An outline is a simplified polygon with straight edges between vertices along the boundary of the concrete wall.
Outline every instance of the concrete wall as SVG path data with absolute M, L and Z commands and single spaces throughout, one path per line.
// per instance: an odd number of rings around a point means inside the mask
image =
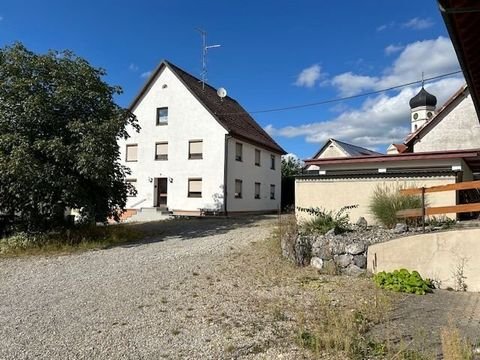
M 459 267 L 463 267 L 467 291 L 480 291 L 480 247 L 480 229 L 469 229 L 418 235 L 401 238 L 379 244 L 371 245 L 368 250 L 367 265 L 369 270 L 374 272 L 385 271 L 391 271 L 402 268 L 418 271 L 424 277 L 439 281 L 441 288 L 455 288 L 455 273 Z
M 127 208 L 153 207 L 155 203 L 155 182 L 149 182 L 149 178 L 168 177 L 172 179 L 168 184 L 168 192 L 167 205 L 170 210 L 179 210 L 196 211 L 200 208 L 210 208 L 217 207 L 219 201 L 223 205 L 224 158 L 225 136 L 227 132 L 197 100 L 169 69 L 165 68 L 159 75 L 149 90 L 134 110 L 142 129 L 137 133 L 131 129 L 129 130 L 130 138 L 126 141 L 119 141 L 122 163 L 130 168 L 133 173 L 126 178 L 137 179 L 138 196 L 128 198 Z M 195 160 L 188 160 L 188 141 L 196 139 L 203 139 L 203 159 Z M 202 178 L 203 185 L 201 198 L 187 198 L 188 184 L 188 178 Z M 155 142 L 168 141 L 168 161 L 155 161 Z M 138 162 L 125 162 L 126 144 L 138 144 Z M 156 111 L 157 107 L 168 107 L 168 125 L 156 126 Z
M 440 114 L 438 119 L 431 120 L 436 121 L 440 120 L 440 122 L 418 140 L 414 145 L 414 152 L 469 149 L 480 148 L 480 124 L 469 92 L 467 97 L 460 96 L 450 107 L 450 110 L 447 109 Z
M 260 211 L 277 210 L 280 205 L 281 195 L 281 156 L 265 149 L 234 138 L 229 138 L 228 143 L 228 165 L 227 201 L 228 211 L 232 212 L 241 211 Z M 235 179 L 242 180 L 242 198 L 235 198 Z M 242 161 L 235 160 L 235 149 L 237 141 L 243 145 Z M 255 149 L 261 150 L 261 157 L 260 166 L 255 166 Z M 260 182 L 260 199 L 255 199 L 255 182 Z M 275 199 L 270 199 L 270 185 L 275 184 Z M 270 169 L 270 156 L 275 155 L 275 170 Z
M 360 216 L 365 217 L 370 224 L 375 223 L 375 220 L 369 209 L 371 198 L 377 185 L 412 187 L 443 185 L 457 182 L 454 176 L 446 176 L 445 177 L 413 178 L 377 178 L 337 179 L 323 179 L 319 178 L 311 179 L 297 179 L 295 185 L 295 191 L 296 207 L 301 207 L 305 208 L 314 207 L 319 207 L 328 210 L 336 211 L 345 206 L 359 204 L 358 208 L 349 211 L 351 221 L 355 222 Z M 430 206 L 441 206 L 456 205 L 456 196 L 454 191 L 428 194 L 426 198 Z M 310 216 L 304 212 L 295 211 L 299 220 L 304 220 Z M 451 213 L 450 216 L 455 217 Z

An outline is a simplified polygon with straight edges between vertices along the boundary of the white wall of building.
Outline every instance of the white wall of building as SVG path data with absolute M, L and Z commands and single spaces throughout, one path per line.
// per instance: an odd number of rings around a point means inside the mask
M 229 138 L 228 143 L 228 151 L 227 204 L 229 212 L 254 211 L 269 211 L 276 210 L 280 207 L 281 195 L 281 156 L 270 151 L 262 148 L 234 138 Z M 235 198 L 235 179 L 242 180 L 242 198 Z M 236 153 L 236 142 L 243 144 L 242 162 L 236 161 L 235 157 Z M 260 166 L 255 166 L 255 149 L 261 150 L 261 159 Z M 260 199 L 255 199 L 255 182 L 260 182 Z M 275 170 L 270 170 L 270 156 L 275 154 Z M 275 199 L 270 199 L 270 185 L 275 184 Z
M 454 103 L 450 105 L 450 109 L 446 109 L 437 116 L 441 117 L 440 122 L 418 140 L 414 145 L 414 152 L 471 149 L 480 148 L 480 124 L 470 94 L 468 93 L 467 97 L 460 96 Z
M 167 205 L 170 210 L 197 211 L 201 208 L 213 208 L 223 204 L 224 158 L 225 136 L 227 132 L 166 66 L 133 111 L 137 118 L 142 129 L 137 134 L 133 129 L 129 129 L 130 139 L 119 141 L 122 163 L 130 168 L 133 172 L 126 179 L 137 179 L 137 196 L 128 198 L 127 208 L 155 207 L 155 195 L 154 182 L 149 182 L 149 178 L 169 177 L 172 182 L 168 182 L 168 192 Z M 193 160 L 188 160 L 188 141 L 203 139 L 203 159 Z M 187 197 L 189 178 L 202 178 L 202 198 L 191 198 Z M 164 161 L 155 160 L 155 143 L 168 141 L 168 160 Z M 156 126 L 156 110 L 160 107 L 168 107 L 168 125 Z M 138 144 L 138 162 L 125 162 L 127 144 Z

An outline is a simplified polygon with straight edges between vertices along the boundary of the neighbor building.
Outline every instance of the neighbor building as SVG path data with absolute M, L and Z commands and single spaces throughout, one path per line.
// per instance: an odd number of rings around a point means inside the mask
M 127 204 L 127 215 L 150 214 L 148 218 L 155 218 L 156 214 L 168 212 L 177 215 L 228 214 L 250 212 L 267 212 L 276 211 L 280 205 L 281 183 L 281 157 L 285 152 L 232 97 L 217 94 L 217 90 L 169 62 L 162 61 L 146 82 L 130 106 L 130 110 L 137 118 L 141 129 L 138 133 L 132 128 L 128 129 L 129 139 L 119 141 L 122 163 L 132 171 L 126 180 L 136 188 L 136 194 L 129 197 Z
M 296 206 L 301 208 L 320 207 L 329 210 L 338 210 L 344 206 L 359 205 L 350 212 L 352 218 L 364 217 L 371 222 L 376 221 L 368 208 L 375 189 L 380 186 L 399 187 L 426 187 L 448 184 L 477 179 L 480 172 L 480 125 L 469 88 L 466 84 L 456 93 L 437 111 L 436 108 L 437 98 L 422 87 L 418 94 L 410 100 L 411 115 L 410 120 L 411 132 L 402 144 L 392 144 L 387 150 L 387 154 L 376 153 L 370 150 L 331 139 L 311 159 L 305 160 L 306 165 L 304 174 L 296 178 Z M 428 201 L 430 206 L 446 206 L 455 205 L 472 200 L 462 196 L 458 196 L 454 191 L 429 194 Z M 298 212 L 299 217 L 306 217 L 306 213 Z M 445 214 L 452 217 L 456 214 Z

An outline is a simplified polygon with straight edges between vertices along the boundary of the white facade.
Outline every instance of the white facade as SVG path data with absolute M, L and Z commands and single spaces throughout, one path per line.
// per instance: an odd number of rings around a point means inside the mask
M 470 93 L 466 90 L 465 95 L 461 95 L 451 104 L 437 115 L 436 119 L 431 119 L 437 123 L 421 134 L 415 142 L 413 146 L 413 152 L 419 152 L 470 149 L 480 148 L 480 125 Z
M 263 211 L 276 209 L 280 202 L 280 155 L 276 155 L 278 159 L 278 171 L 272 171 L 265 166 L 258 167 L 253 163 L 254 147 L 244 142 L 244 162 L 234 162 L 235 144 L 228 132 L 196 97 L 192 93 L 168 66 L 164 66 L 150 86 L 132 110 L 138 120 L 141 129 L 138 133 L 133 129 L 129 128 L 130 139 L 119 141 L 122 164 L 131 169 L 131 174 L 127 176 L 127 181 L 134 181 L 138 195 L 128 198 L 127 209 L 137 209 L 157 207 L 167 208 L 174 213 L 200 213 L 200 209 L 224 211 L 224 183 L 226 179 L 232 191 L 228 190 L 228 211 Z M 278 192 L 275 201 L 263 197 L 263 191 L 261 199 L 254 199 L 252 191 L 255 182 L 275 184 Z M 202 159 L 189 159 L 189 144 L 191 140 L 202 141 Z M 201 197 L 189 196 L 189 179 L 201 180 Z M 167 143 L 168 159 L 155 160 L 156 143 Z M 243 179 L 244 195 L 242 199 L 236 199 L 233 192 L 235 186 L 234 182 L 236 178 Z M 157 108 L 168 108 L 168 124 L 157 125 Z M 127 161 L 126 146 L 137 144 L 137 161 Z M 225 177 L 225 168 L 226 140 L 229 145 L 229 163 Z M 271 153 L 258 147 L 262 152 L 262 162 Z M 161 184 L 167 184 L 166 193 Z
M 280 207 L 281 191 L 281 156 L 265 149 L 234 138 L 228 138 L 228 154 L 227 189 L 228 195 L 227 200 L 228 210 L 232 212 L 253 211 L 259 209 L 272 211 L 276 210 Z M 242 194 L 241 198 L 235 197 L 235 180 L 242 180 Z M 236 143 L 242 144 L 242 161 L 236 161 Z M 260 166 L 255 165 L 255 149 L 260 150 Z M 260 183 L 260 197 L 255 199 L 255 183 Z M 275 156 L 275 168 L 271 170 L 271 156 Z M 272 200 L 270 195 L 271 185 L 274 185 L 275 191 Z

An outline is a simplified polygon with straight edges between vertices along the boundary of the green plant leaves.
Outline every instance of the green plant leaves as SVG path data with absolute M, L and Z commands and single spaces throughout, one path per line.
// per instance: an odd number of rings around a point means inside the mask
M 417 271 L 408 272 L 405 268 L 391 272 L 382 271 L 374 275 L 374 281 L 378 287 L 397 292 L 402 292 L 421 295 L 431 292 L 434 287 L 430 279 L 423 279 Z

